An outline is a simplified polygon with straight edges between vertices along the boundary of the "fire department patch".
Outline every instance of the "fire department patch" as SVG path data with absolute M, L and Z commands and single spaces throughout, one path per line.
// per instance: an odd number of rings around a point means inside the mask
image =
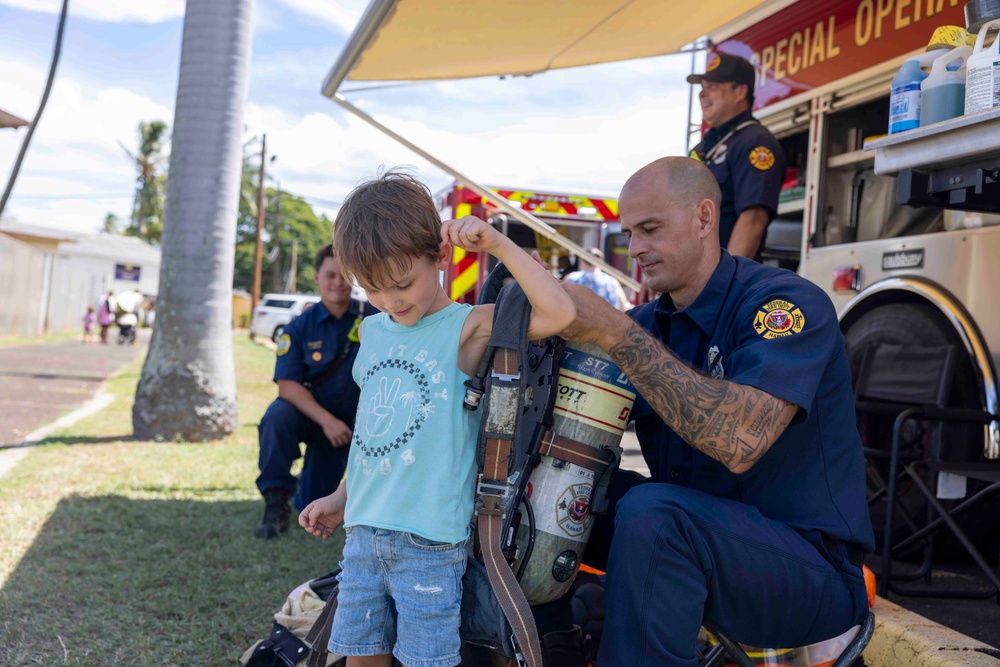
M 804 327 L 805 319 L 800 309 L 790 302 L 778 299 L 770 302 L 760 308 L 756 314 L 754 322 L 754 330 L 765 339 L 772 339 L 791 335 L 800 332 Z
M 592 518 L 589 509 L 589 499 L 593 487 L 589 484 L 573 484 L 562 493 L 557 500 L 556 505 L 557 522 L 561 529 L 571 536 L 575 537 L 581 535 L 589 528 Z
M 289 334 L 282 334 L 278 339 L 276 352 L 278 356 L 282 356 L 290 350 L 291 342 Z
M 773 152 L 765 146 L 758 146 L 750 152 L 749 159 L 751 164 L 756 168 L 763 171 L 769 169 L 774 165 L 775 159 Z
M 706 68 L 706 73 L 714 70 L 720 65 L 721 61 L 720 55 L 715 54 L 708 62 Z

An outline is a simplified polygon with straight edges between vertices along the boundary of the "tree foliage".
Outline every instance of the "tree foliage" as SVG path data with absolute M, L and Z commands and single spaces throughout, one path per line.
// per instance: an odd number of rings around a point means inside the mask
M 293 241 L 298 241 L 295 292 L 315 292 L 313 260 L 318 249 L 332 240 L 332 221 L 324 215 L 318 216 L 303 198 L 268 186 L 265 191 L 265 219 L 263 239 L 262 292 L 270 291 L 269 279 L 274 261 L 279 264 L 282 291 L 287 280 L 291 267 Z M 244 161 L 244 166 L 239 210 L 234 278 L 234 287 L 250 291 L 252 287 L 257 219 L 257 196 L 259 177 L 259 169 L 252 156 Z M 274 232 L 277 228 L 277 256 L 272 255 L 275 245 Z
M 167 136 L 167 125 L 164 121 L 141 122 L 138 129 L 139 135 L 139 149 L 137 154 L 128 153 L 136 163 L 137 173 L 136 194 L 131 218 L 124 231 L 126 235 L 140 238 L 150 243 L 157 244 L 161 242 L 166 186 L 166 175 L 159 173 L 164 159 L 162 148 Z

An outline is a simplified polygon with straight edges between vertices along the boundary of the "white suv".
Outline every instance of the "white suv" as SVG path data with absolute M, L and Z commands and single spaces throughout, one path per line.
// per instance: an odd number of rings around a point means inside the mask
M 267 336 L 276 342 L 283 332 L 286 325 L 310 306 L 320 302 L 320 296 L 316 295 L 290 294 L 266 294 L 253 313 L 251 324 L 251 332 L 256 335 Z

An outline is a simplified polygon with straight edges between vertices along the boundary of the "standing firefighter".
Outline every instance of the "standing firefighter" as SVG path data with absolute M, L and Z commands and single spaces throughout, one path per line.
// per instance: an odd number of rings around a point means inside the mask
M 691 156 L 705 163 L 718 181 L 722 193 L 719 228 L 720 245 L 734 255 L 758 259 L 768 224 L 777 212 L 779 194 L 785 178 L 786 166 L 784 153 L 774 136 L 751 115 L 753 105 L 756 73 L 751 63 L 737 56 L 722 54 L 710 56 L 705 74 L 690 75 L 687 82 L 703 86 L 699 96 L 703 120 L 709 127 L 702 142 L 693 149 Z

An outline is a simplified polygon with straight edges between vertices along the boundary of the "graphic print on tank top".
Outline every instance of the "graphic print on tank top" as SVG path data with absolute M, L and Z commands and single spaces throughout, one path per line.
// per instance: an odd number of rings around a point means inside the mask
M 366 475 L 377 473 L 391 475 L 395 466 L 407 467 L 416 462 L 419 453 L 413 450 L 415 436 L 438 405 L 448 401 L 447 388 L 439 387 L 446 379 L 445 372 L 436 369 L 440 362 L 430 357 L 430 351 L 421 349 L 410 355 L 408 345 L 397 345 L 391 348 L 387 357 L 380 360 L 373 354 L 368 357 L 369 368 L 363 373 L 359 418 L 354 430 L 354 440 L 357 446 L 354 464 Z

